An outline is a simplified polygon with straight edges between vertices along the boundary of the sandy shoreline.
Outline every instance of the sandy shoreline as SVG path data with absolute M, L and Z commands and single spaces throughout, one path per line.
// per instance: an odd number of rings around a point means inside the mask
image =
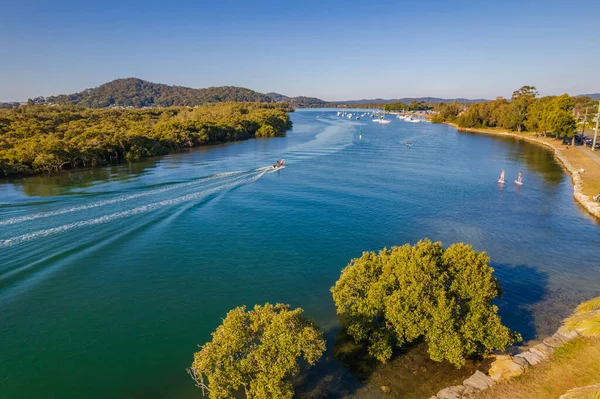
M 600 164 L 596 163 L 591 160 L 587 161 L 580 157 L 581 153 L 578 149 L 574 148 L 567 150 L 552 139 L 544 138 L 538 138 L 526 133 L 521 134 L 491 129 L 463 129 L 452 123 L 445 123 L 456 128 L 460 131 L 510 137 L 530 142 L 550 148 L 554 151 L 555 156 L 566 170 L 570 173 L 573 186 L 573 195 L 576 201 L 590 214 L 600 219 L 600 202 L 594 201 L 592 196 L 597 194 L 586 195 L 584 188 L 586 184 L 591 182 L 594 184 L 589 184 L 590 188 L 595 186 L 598 182 L 597 176 L 600 176 Z M 583 167 L 584 172 L 580 172 Z

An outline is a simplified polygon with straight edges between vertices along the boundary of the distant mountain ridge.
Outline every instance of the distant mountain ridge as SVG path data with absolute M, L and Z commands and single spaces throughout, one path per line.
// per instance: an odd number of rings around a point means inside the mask
M 412 102 L 441 103 L 457 102 L 462 103 L 472 103 L 490 101 L 485 99 L 474 99 L 460 98 L 450 99 L 434 97 L 408 97 L 393 99 L 385 99 L 381 98 L 339 101 L 326 101 L 316 97 L 300 96 L 292 97 L 274 92 L 264 94 L 243 87 L 229 86 L 213 87 L 197 89 L 181 86 L 176 86 L 151 82 L 136 78 L 123 78 L 111 81 L 94 88 L 87 89 L 77 93 L 35 98 L 29 101 L 36 103 L 68 104 L 96 108 L 115 106 L 128 106 L 135 107 L 156 106 L 160 107 L 175 106 L 195 106 L 207 103 L 232 102 L 287 102 L 293 107 L 333 107 L 343 105 L 376 104 L 388 104 L 398 102 L 402 102 L 407 104 Z M 600 93 L 578 95 L 587 96 L 596 100 L 600 99 Z M 17 103 L 1 103 L 0 108 L 9 108 L 17 105 Z
M 404 98 L 394 99 L 384 99 L 380 98 L 372 99 L 352 100 L 346 101 L 333 101 L 330 103 L 341 104 L 386 104 L 398 102 L 409 103 L 413 101 L 423 101 L 427 103 L 447 103 L 455 101 L 461 103 L 470 103 L 490 101 L 486 99 L 472 99 L 462 98 L 448 99 L 433 97 L 422 97 L 408 98 Z
M 470 99 L 464 98 L 448 99 L 433 97 L 419 97 L 411 98 L 387 99 L 378 98 L 374 99 L 351 100 L 343 101 L 327 101 L 314 97 L 299 96 L 295 97 L 291 97 L 273 92 L 271 92 L 266 94 L 275 101 L 278 102 L 287 102 L 296 107 L 329 107 L 339 105 L 379 104 L 386 104 L 398 102 L 402 102 L 407 104 L 413 101 L 419 102 L 423 101 L 427 103 L 447 103 L 455 101 L 461 103 L 471 103 L 489 101 L 485 99 Z
M 596 100 L 600 100 L 600 93 L 592 93 L 590 94 L 582 94 L 577 96 L 580 97 L 590 97 L 592 99 Z
M 300 96 L 294 97 L 290 97 L 277 93 L 271 92 L 266 94 L 275 101 L 278 102 L 286 102 L 295 107 L 314 107 L 327 106 L 328 102 L 315 97 Z
M 136 78 L 125 78 L 111 81 L 95 88 L 87 89 L 81 92 L 65 95 L 51 96 L 44 99 L 46 103 L 80 105 L 85 107 L 98 108 L 113 106 L 130 106 L 134 107 L 157 106 L 161 107 L 172 106 L 195 106 L 207 103 L 232 102 L 270 102 L 274 101 L 268 96 L 246 88 L 231 86 L 214 87 L 199 89 L 155 83 Z

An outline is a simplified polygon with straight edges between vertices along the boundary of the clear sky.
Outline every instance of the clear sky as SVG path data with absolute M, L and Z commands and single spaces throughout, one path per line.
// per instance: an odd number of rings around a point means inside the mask
M 243 86 L 262 92 L 273 91 L 292 96 L 305 95 L 331 100 L 422 96 L 484 98 L 507 96 L 522 85 L 535 85 L 542 94 L 580 93 L 600 92 L 600 1 L 509 0 L 499 1 L 477 0 L 419 1 L 289 0 L 71 1 L 4 0 L 0 4 L 0 101 L 23 101 L 31 97 L 77 92 L 117 78 L 136 77 L 150 81 L 198 88 L 225 85 Z

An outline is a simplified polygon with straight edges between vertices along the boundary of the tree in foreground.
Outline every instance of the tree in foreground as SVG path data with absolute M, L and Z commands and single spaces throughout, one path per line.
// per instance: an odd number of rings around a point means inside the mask
M 325 350 L 325 342 L 319 329 L 304 316 L 301 308 L 290 310 L 289 305 L 280 304 L 272 305 L 268 303 L 263 306 L 256 305 L 253 310 L 247 311 L 245 306 L 235 308 L 229 312 L 223 322 L 212 335 L 213 339 L 194 354 L 194 361 L 188 371 L 197 384 L 211 399 L 230 398 L 243 391 L 247 399 L 292 398 L 294 393 L 291 378 L 299 372 L 299 361 L 301 357 L 310 365 L 316 363 Z
M 491 303 L 500 293 L 499 282 L 494 276 L 485 252 L 476 252 L 469 246 L 461 243 L 455 244 L 444 250 L 441 244 L 425 239 L 412 246 L 406 245 L 384 249 L 378 253 L 366 252 L 359 258 L 355 259 L 343 270 L 340 278 L 331 290 L 339 314 L 349 334 L 357 342 L 366 342 L 370 355 L 383 362 L 390 360 L 394 348 L 422 339 L 426 342 L 430 358 L 436 361 L 448 361 L 460 368 L 468 357 L 485 355 L 494 350 L 503 350 L 521 337 L 501 324 L 498 308 Z

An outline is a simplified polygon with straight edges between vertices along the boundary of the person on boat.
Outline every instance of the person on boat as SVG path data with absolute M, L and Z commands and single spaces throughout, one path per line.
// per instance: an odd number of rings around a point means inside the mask
M 519 171 L 517 179 L 515 182 L 516 183 L 520 185 L 524 183 L 522 183 L 523 172 L 521 171 Z

